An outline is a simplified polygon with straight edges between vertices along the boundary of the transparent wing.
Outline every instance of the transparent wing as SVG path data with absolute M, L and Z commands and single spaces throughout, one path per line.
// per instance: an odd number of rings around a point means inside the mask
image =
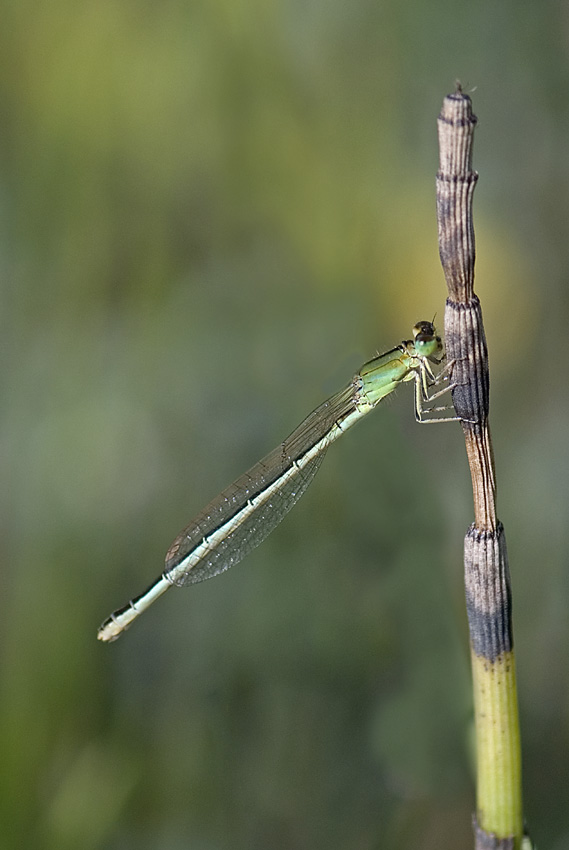
M 329 443 L 341 433 L 334 425 L 342 422 L 355 409 L 354 386 L 351 384 L 314 410 L 284 442 L 239 478 L 210 503 L 184 530 L 175 540 L 167 553 L 165 574 L 172 583 L 181 586 L 200 582 L 227 570 L 263 541 L 282 520 L 305 491 L 318 471 Z M 203 549 L 203 556 L 180 574 L 176 568 L 200 545 Z M 297 465 L 297 461 L 322 440 L 322 446 L 316 455 L 303 465 Z M 243 508 L 258 497 L 259 505 L 237 524 Z M 262 496 L 279 478 L 284 480 L 264 501 Z M 209 538 L 225 526 L 227 533 L 216 543 L 219 533 L 209 542 Z

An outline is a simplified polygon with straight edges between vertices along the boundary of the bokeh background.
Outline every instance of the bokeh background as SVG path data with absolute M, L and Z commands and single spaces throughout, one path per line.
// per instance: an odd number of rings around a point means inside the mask
M 40 850 L 265 850 L 343 849 L 440 850 L 472 847 L 470 816 L 474 803 L 468 639 L 462 589 L 462 538 L 472 518 L 470 481 L 459 427 L 418 428 L 407 388 L 332 448 L 311 490 L 264 545 L 223 578 L 163 597 L 116 645 L 96 642 L 98 623 L 160 574 L 167 545 L 197 510 L 291 431 L 325 396 L 340 387 L 366 359 L 406 338 L 417 319 L 442 318 L 446 291 L 438 260 L 434 192 L 437 163 L 436 119 L 443 97 L 460 77 L 480 120 L 475 139 L 477 284 L 487 323 L 500 515 L 506 527 L 511 561 L 523 739 L 526 815 L 540 847 L 569 847 L 569 616 L 568 284 L 569 274 L 569 6 L 552 0 L 466 4 L 386 0 L 161 0 L 3 0 L 0 34 L 0 253 L 2 277 L 0 703 L 0 847 Z

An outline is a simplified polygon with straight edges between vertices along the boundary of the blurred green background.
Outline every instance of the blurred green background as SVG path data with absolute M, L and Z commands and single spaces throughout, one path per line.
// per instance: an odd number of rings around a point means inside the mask
M 472 847 L 470 816 L 474 803 L 469 656 L 462 583 L 462 538 L 472 518 L 470 482 L 460 427 L 418 428 L 408 388 L 333 447 L 312 489 L 266 543 L 223 578 L 163 597 L 116 645 L 102 645 L 94 638 L 100 621 L 159 575 L 170 540 L 211 497 L 281 440 L 325 396 L 339 388 L 366 359 L 406 338 L 417 319 L 442 318 L 446 291 L 438 260 L 434 194 L 437 113 L 456 76 L 470 92 L 479 121 L 475 140 L 477 272 L 491 359 L 493 429 L 499 486 L 499 513 L 507 531 L 513 584 L 524 757 L 526 816 L 541 848 L 569 847 L 568 501 L 569 139 L 569 6 L 559 2 L 472 3 L 363 0 L 161 0 L 54 0 L 44 3 L 3 0 L 0 36 L 0 199 L 2 290 L 2 576 L 0 600 L 0 847 L 40 850 L 162 850 L 449 849 Z

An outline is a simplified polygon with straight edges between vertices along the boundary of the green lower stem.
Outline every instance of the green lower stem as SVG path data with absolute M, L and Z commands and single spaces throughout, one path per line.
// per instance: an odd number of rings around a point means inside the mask
M 510 651 L 501 653 L 493 662 L 472 652 L 472 665 L 477 747 L 477 816 L 479 826 L 487 832 L 495 834 L 499 838 L 513 837 L 516 850 L 521 847 L 523 832 L 522 797 L 521 786 L 521 754 L 514 652 Z

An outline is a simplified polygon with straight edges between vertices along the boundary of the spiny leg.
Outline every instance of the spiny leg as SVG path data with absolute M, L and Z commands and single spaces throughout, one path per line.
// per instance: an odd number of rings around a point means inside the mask
M 415 374 L 415 417 L 417 422 L 424 424 L 439 422 L 447 422 L 460 421 L 460 418 L 456 416 L 450 417 L 437 417 L 427 418 L 429 414 L 446 411 L 452 409 L 452 406 L 447 406 L 431 408 L 425 408 L 424 404 L 430 402 L 446 393 L 454 388 L 454 385 L 448 384 L 441 390 L 433 394 L 429 394 L 429 387 L 435 385 L 441 380 L 440 376 L 435 376 L 428 362 L 422 362 L 418 370 Z M 432 378 L 430 385 L 429 378 Z

